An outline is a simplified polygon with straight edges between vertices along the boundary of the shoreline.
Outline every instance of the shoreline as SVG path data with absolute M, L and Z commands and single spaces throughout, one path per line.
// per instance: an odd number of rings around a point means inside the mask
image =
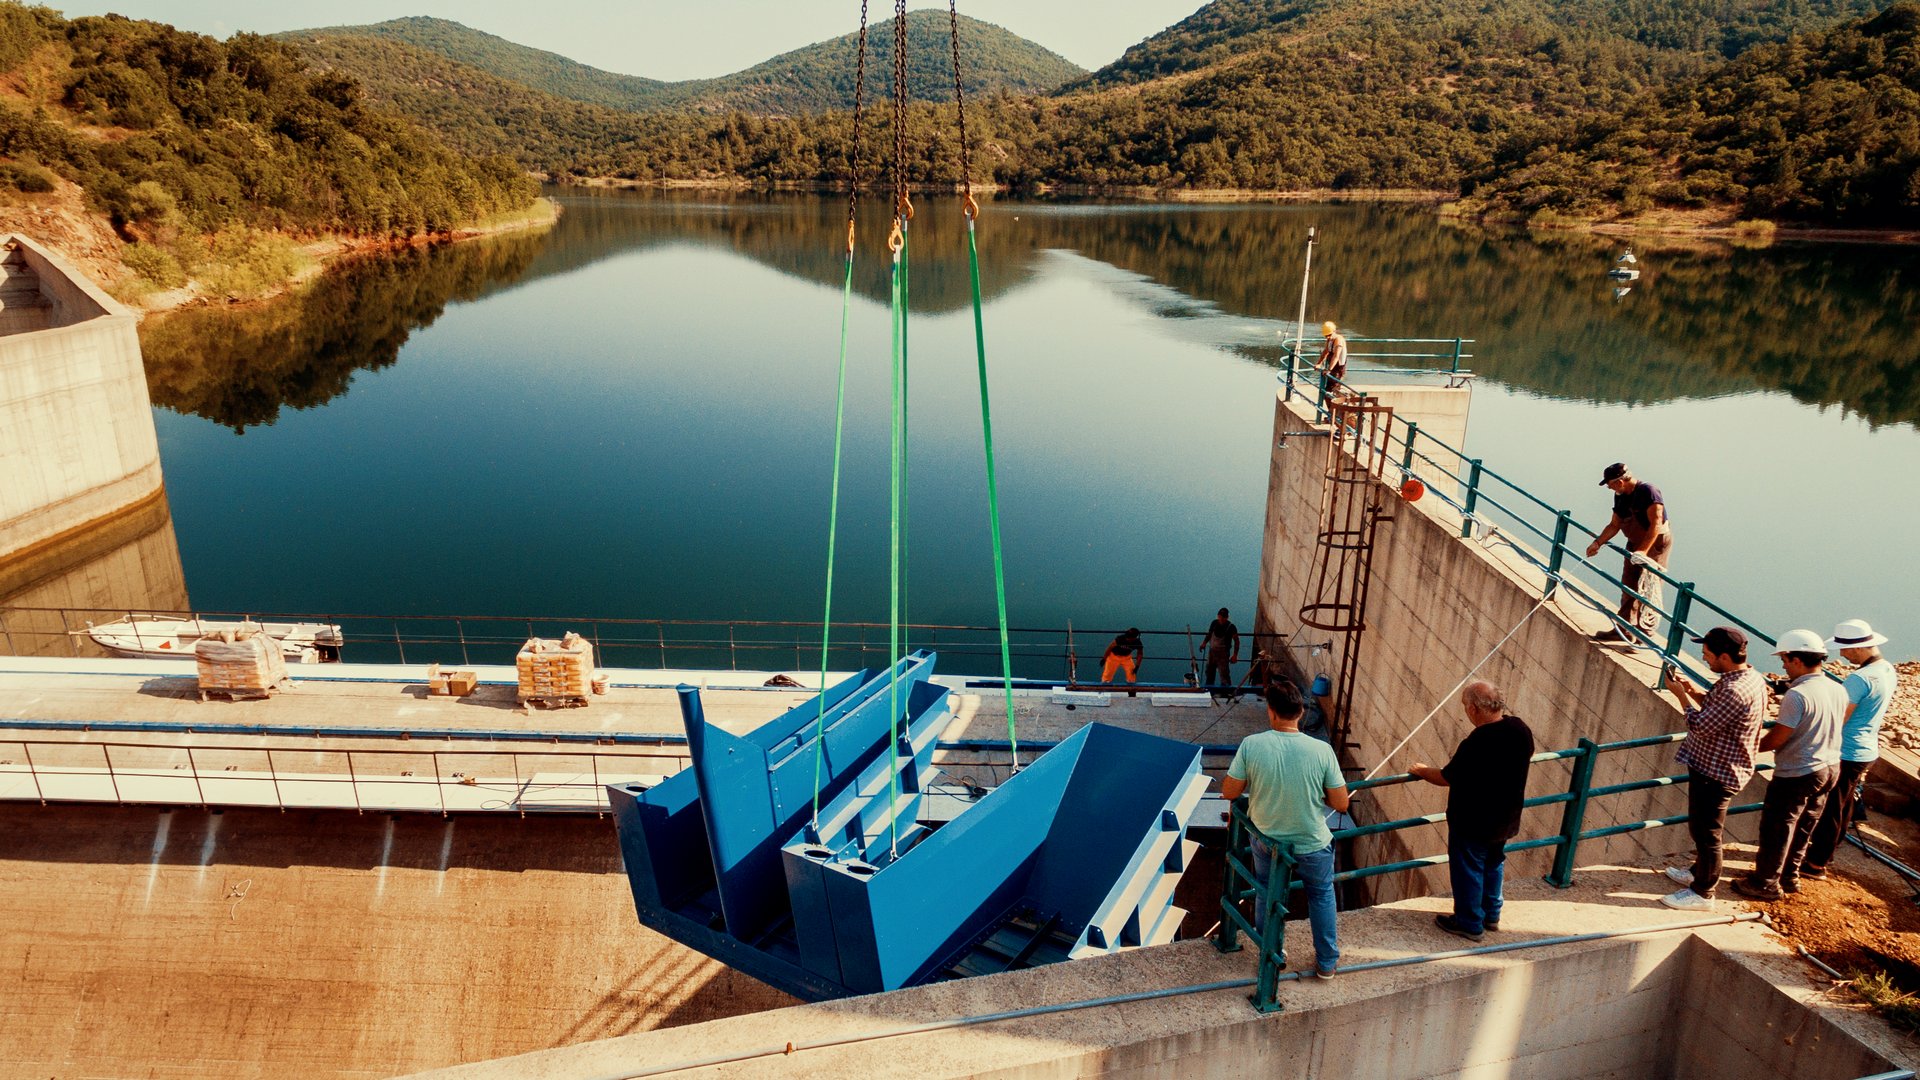
M 1708 223 L 1680 221 L 1536 221 L 1451 211 L 1462 199 L 1455 193 L 1422 189 L 1169 189 L 1146 186 L 1061 184 L 1017 192 L 999 184 L 975 184 L 974 194 L 1040 198 L 1102 198 L 1151 203 L 1205 205 L 1268 203 L 1371 203 L 1430 204 L 1439 216 L 1485 227 L 1581 232 L 1608 237 L 1658 236 L 1758 246 L 1784 241 L 1888 245 L 1920 245 L 1920 228 L 1891 227 L 1866 229 L 1745 222 Z M 557 188 L 681 191 L 722 191 L 734 193 L 845 193 L 849 186 L 843 182 L 755 182 L 734 177 L 641 180 L 617 177 L 595 177 L 558 180 L 548 176 L 542 182 Z M 909 189 L 916 194 L 959 194 L 960 186 L 915 184 Z
M 254 296 L 219 298 L 199 292 L 190 286 L 151 294 L 130 304 L 142 319 L 188 308 L 214 305 L 241 306 L 280 298 L 315 279 L 341 259 L 395 252 L 411 248 L 422 248 L 553 226 L 562 212 L 558 203 L 542 194 L 525 211 L 444 233 L 422 234 L 407 238 L 371 239 L 330 236 L 299 246 L 312 262 L 281 283 Z

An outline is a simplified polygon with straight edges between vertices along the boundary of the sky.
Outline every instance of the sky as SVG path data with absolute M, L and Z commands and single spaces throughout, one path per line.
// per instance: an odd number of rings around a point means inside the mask
M 246 0 L 113 0 L 64 3 L 48 0 L 48 5 L 71 17 L 112 12 L 223 38 L 237 31 L 268 33 L 326 25 L 354 25 L 420 15 L 450 19 L 524 45 L 547 50 L 608 71 L 667 80 L 713 77 L 737 71 L 789 50 L 856 30 L 860 6 L 851 0 L 551 0 L 533 5 L 521 0 L 335 0 L 323 6 Z M 964 0 L 957 6 L 963 15 L 1002 26 L 1091 70 L 1112 61 L 1130 46 L 1196 11 L 1205 0 L 994 0 Z M 892 5 L 872 0 L 868 18 L 876 23 L 891 15 Z M 909 8 L 945 7 L 945 2 L 910 0 Z

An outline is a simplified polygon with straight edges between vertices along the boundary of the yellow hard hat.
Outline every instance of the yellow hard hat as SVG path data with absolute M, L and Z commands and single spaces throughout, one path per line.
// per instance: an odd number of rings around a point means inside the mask
M 1335 322 L 1331 321 L 1325 321 L 1322 325 L 1323 336 L 1331 336 L 1336 333 L 1337 327 Z

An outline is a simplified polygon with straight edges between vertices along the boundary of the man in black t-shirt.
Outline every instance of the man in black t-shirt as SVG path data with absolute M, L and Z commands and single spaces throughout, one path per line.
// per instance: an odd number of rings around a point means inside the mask
M 1658 625 L 1661 614 L 1657 607 L 1665 600 L 1660 577 L 1644 572 L 1649 563 L 1664 571 L 1669 562 L 1672 534 L 1663 495 L 1652 483 L 1637 480 L 1625 464 L 1616 462 L 1604 469 L 1601 485 L 1614 492 L 1612 519 L 1585 552 L 1589 558 L 1595 557 L 1615 534 L 1623 536 L 1627 553 L 1621 576 L 1623 592 L 1618 613 L 1619 625 L 1592 635 L 1599 642 L 1632 642 L 1621 626 L 1634 625 L 1650 637 Z M 1647 597 L 1652 603 L 1643 605 L 1634 593 Z
M 1239 636 L 1236 625 L 1229 620 L 1229 609 L 1221 608 L 1217 617 L 1209 626 L 1204 642 L 1206 651 L 1206 662 L 1204 684 L 1210 687 L 1232 686 L 1231 665 L 1238 660 Z
M 1454 900 L 1454 914 L 1436 916 L 1436 924 L 1443 930 L 1474 942 L 1482 939 L 1486 930 L 1498 931 L 1503 902 L 1505 843 L 1518 833 L 1534 742 L 1531 731 L 1521 719 L 1506 714 L 1507 705 L 1500 690 L 1488 681 L 1475 681 L 1464 687 L 1459 701 L 1473 728 L 1444 769 L 1417 762 L 1409 770 L 1412 775 L 1448 789 L 1447 811 L 1449 868 Z

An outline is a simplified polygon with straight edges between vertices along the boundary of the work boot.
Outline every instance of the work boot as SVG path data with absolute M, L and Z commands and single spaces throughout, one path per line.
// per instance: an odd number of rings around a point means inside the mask
M 1733 881 L 1734 890 L 1744 896 L 1764 902 L 1776 902 L 1784 899 L 1785 894 L 1777 884 L 1769 884 L 1755 881 L 1750 878 L 1742 877 Z
M 1823 880 L 1827 878 L 1828 874 L 1827 868 L 1823 866 L 1816 866 L 1808 864 L 1801 867 L 1800 878 L 1807 880 Z
M 1446 932 L 1473 942 L 1481 942 L 1485 933 L 1469 931 L 1450 914 L 1437 914 L 1434 920 L 1437 927 Z

